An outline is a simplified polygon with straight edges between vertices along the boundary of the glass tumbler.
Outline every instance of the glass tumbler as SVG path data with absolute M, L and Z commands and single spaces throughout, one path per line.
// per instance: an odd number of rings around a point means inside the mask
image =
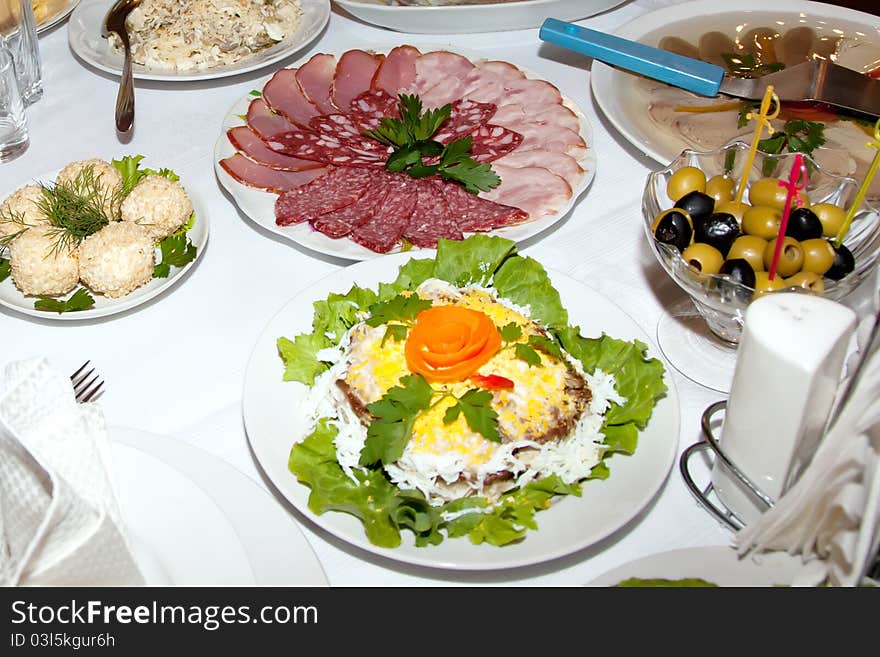
M 21 98 L 26 106 L 38 101 L 43 92 L 39 46 L 32 0 L 0 0 L 0 44 L 5 44 L 12 53 Z
M 10 160 L 24 152 L 29 145 L 28 132 L 23 102 L 18 87 L 12 55 L 9 49 L 0 42 L 0 162 Z

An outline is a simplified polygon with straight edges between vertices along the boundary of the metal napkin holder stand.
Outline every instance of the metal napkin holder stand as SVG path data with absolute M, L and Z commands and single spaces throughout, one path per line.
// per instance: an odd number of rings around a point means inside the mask
M 701 416 L 701 428 L 704 439 L 686 448 L 679 459 L 679 470 L 687 486 L 698 502 L 721 522 L 736 532 L 745 527 L 745 522 L 734 513 L 720 503 L 716 505 L 709 497 L 714 488 L 711 480 L 702 490 L 690 474 L 689 463 L 693 456 L 711 450 L 714 454 L 736 479 L 745 486 L 754 498 L 769 509 L 775 501 L 765 493 L 747 476 L 739 469 L 725 453 L 712 430 L 712 421 L 715 415 L 726 408 L 728 401 L 722 400 L 707 407 Z

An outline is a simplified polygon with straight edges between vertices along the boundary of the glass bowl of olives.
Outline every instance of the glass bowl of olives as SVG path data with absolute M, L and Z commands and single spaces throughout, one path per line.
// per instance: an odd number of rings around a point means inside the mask
M 774 154 L 757 153 L 749 173 L 746 189 L 738 203 L 737 189 L 748 159 L 749 145 L 738 141 L 719 150 L 702 152 L 685 150 L 664 169 L 649 174 L 642 198 L 643 224 L 651 249 L 666 272 L 688 294 L 702 321 L 731 352 L 739 341 L 748 304 L 758 296 L 771 293 L 813 293 L 839 302 L 851 292 L 876 265 L 880 249 L 880 212 L 868 201 L 862 201 L 840 246 L 834 242 L 857 192 L 859 183 L 854 179 L 829 173 L 808 156 L 803 156 L 808 178 L 806 187 L 798 192 L 790 212 L 774 278 L 770 280 L 768 270 L 774 256 L 787 189 L 779 183 L 788 181 L 795 153 Z

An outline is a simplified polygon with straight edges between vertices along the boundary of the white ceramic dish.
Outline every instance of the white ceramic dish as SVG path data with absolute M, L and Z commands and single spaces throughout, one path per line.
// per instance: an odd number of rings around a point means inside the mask
M 41 0 L 42 4 L 46 4 L 46 15 L 41 18 L 37 18 L 37 30 L 38 34 L 50 29 L 65 19 L 75 8 L 80 0 Z M 38 2 L 34 2 L 35 15 L 37 13 L 37 6 Z
M 717 0 L 697 0 L 663 8 L 643 15 L 619 28 L 614 34 L 620 37 L 656 46 L 660 38 L 667 35 L 688 35 L 690 42 L 695 42 L 691 35 L 711 30 L 719 30 L 731 36 L 754 27 L 772 25 L 783 31 L 796 26 L 811 26 L 822 35 L 839 29 L 848 34 L 860 32 L 862 38 L 880 45 L 880 17 L 842 7 L 803 0 L 779 0 L 769 4 L 762 0 L 743 0 L 733 5 Z M 641 81 L 638 76 L 616 69 L 598 61 L 593 61 L 590 78 L 593 96 L 604 114 L 624 138 L 654 160 L 667 165 L 689 144 L 653 124 L 647 116 L 645 93 L 637 86 Z
M 703 547 L 678 549 L 651 555 L 622 565 L 609 571 L 590 582 L 588 586 L 614 586 L 628 578 L 677 580 L 682 579 L 700 579 L 724 587 L 748 586 L 752 587 L 789 586 L 797 574 L 805 567 L 800 558 L 786 553 L 770 553 L 738 558 L 734 549 L 723 546 Z
M 136 64 L 132 66 L 133 77 L 140 80 L 175 81 L 187 81 L 213 79 L 246 73 L 275 63 L 304 48 L 320 34 L 328 22 L 330 14 L 330 0 L 299 0 L 303 11 L 298 30 L 277 44 L 250 57 L 241 60 L 231 65 L 200 70 L 183 72 L 149 69 Z M 101 26 L 108 7 L 108 0 L 83 0 L 71 16 L 68 28 L 69 44 L 74 53 L 87 63 L 103 71 L 117 75 L 121 74 L 123 56 L 111 47 L 109 41 L 101 36 Z
M 124 427 L 110 427 L 109 432 L 112 443 L 116 490 L 139 563 L 149 584 L 198 585 L 325 586 L 327 581 L 320 563 L 292 516 L 268 493 L 240 472 L 216 457 L 177 440 Z
M 487 545 L 473 545 L 467 538 L 449 539 L 435 547 L 416 547 L 410 532 L 402 532 L 403 544 L 394 550 L 371 545 L 359 520 L 347 514 L 330 512 L 317 516 L 306 507 L 310 490 L 288 471 L 288 457 L 294 436 L 306 434 L 306 420 L 295 412 L 308 387 L 282 380 L 283 367 L 276 346 L 276 338 L 309 331 L 313 319 L 313 301 L 326 298 L 330 292 L 347 291 L 355 281 L 359 286 L 374 288 L 379 282 L 395 280 L 399 266 L 409 260 L 409 254 L 395 254 L 361 262 L 341 270 L 299 293 L 273 317 L 259 338 L 246 369 L 243 397 L 243 412 L 247 435 L 257 460 L 274 485 L 299 510 L 320 527 L 355 546 L 390 559 L 429 567 L 464 570 L 487 570 L 508 568 L 538 563 L 568 554 L 590 545 L 620 529 L 650 502 L 665 480 L 676 455 L 679 430 L 679 402 L 670 375 L 664 379 L 670 390 L 655 408 L 646 430 L 640 434 L 638 448 L 632 457 L 614 456 L 609 459 L 611 474 L 607 480 L 585 482 L 582 498 L 568 497 L 535 516 L 540 529 L 528 533 L 522 542 L 498 548 Z M 550 271 L 551 279 L 569 312 L 571 325 L 580 325 L 585 336 L 599 336 L 603 331 L 616 338 L 652 342 L 631 318 L 605 297 L 570 277 Z
M 244 214 L 264 229 L 288 239 L 304 247 L 320 253 L 351 260 L 363 260 L 373 258 L 379 254 L 347 238 L 333 239 L 311 228 L 307 223 L 288 226 L 278 226 L 275 221 L 275 201 L 279 195 L 247 187 L 234 179 L 219 165 L 219 161 L 236 153 L 225 132 L 231 127 L 244 125 L 242 118 L 254 96 L 246 95 L 234 104 L 224 118 L 214 152 L 215 171 L 220 182 Z M 594 177 L 597 164 L 591 125 L 583 112 L 563 94 L 566 106 L 580 118 L 580 134 L 588 147 L 584 156 L 578 163 L 585 172 L 579 184 L 568 201 L 556 214 L 518 225 L 492 231 L 488 233 L 521 242 L 547 229 L 566 218 L 571 210 L 587 190 Z M 453 49 L 476 62 L 481 57 L 470 51 Z M 371 47 L 374 52 L 387 52 L 390 48 Z M 254 89 L 261 89 L 269 79 L 265 78 Z M 539 77 L 520 67 L 529 78 Z M 430 52 L 436 48 L 420 47 L 421 52 Z M 414 248 L 410 253 L 417 253 L 420 249 Z
M 88 310 L 61 313 L 38 310 L 33 307 L 37 297 L 25 297 L 13 282 L 11 276 L 0 282 L 0 305 L 24 314 L 50 320 L 71 321 L 97 318 L 119 313 L 143 304 L 168 289 L 181 280 L 185 273 L 199 261 L 208 241 L 209 229 L 208 214 L 206 208 L 192 188 L 187 187 L 187 192 L 193 204 L 195 215 L 195 223 L 186 234 L 197 250 L 195 259 L 180 268 L 172 267 L 169 276 L 165 278 L 154 278 L 128 295 L 114 299 L 91 293 L 95 301 L 94 306 Z M 0 200 L 27 184 L 32 184 L 34 181 L 26 181 L 0 192 Z M 35 181 L 46 182 L 54 180 L 59 170 L 35 177 Z M 78 284 L 77 289 L 84 286 Z M 186 181 L 181 181 L 186 187 Z
M 563 20 L 577 20 L 603 12 L 620 4 L 626 0 L 531 0 L 494 4 L 440 6 L 436 7 L 406 6 L 390 6 L 379 0 L 334 0 L 338 5 L 357 18 L 372 24 L 403 32 L 445 34 L 483 32 L 536 28 L 549 16 Z

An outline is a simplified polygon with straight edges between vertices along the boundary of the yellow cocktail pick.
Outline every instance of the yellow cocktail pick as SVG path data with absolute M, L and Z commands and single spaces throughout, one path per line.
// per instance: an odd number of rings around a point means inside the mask
M 874 140 L 866 144 L 866 147 L 875 148 L 877 151 L 853 202 L 850 206 L 846 214 L 844 222 L 837 234 L 835 240 L 835 248 L 839 248 L 842 243 L 843 239 L 849 228 L 855 214 L 862 203 L 867 192 L 869 186 L 880 164 L 880 120 L 879 118 L 874 127 Z
M 776 118 L 780 111 L 780 102 L 778 97 L 774 92 L 774 86 L 768 84 L 761 102 L 758 114 L 750 112 L 745 116 L 749 120 L 756 119 L 757 123 L 751 145 L 747 155 L 746 164 L 737 191 L 735 199 L 736 204 L 741 203 L 747 185 L 749 174 L 752 168 L 763 130 L 767 128 L 768 136 L 773 132 L 771 120 Z M 775 108 L 770 112 L 771 101 Z

